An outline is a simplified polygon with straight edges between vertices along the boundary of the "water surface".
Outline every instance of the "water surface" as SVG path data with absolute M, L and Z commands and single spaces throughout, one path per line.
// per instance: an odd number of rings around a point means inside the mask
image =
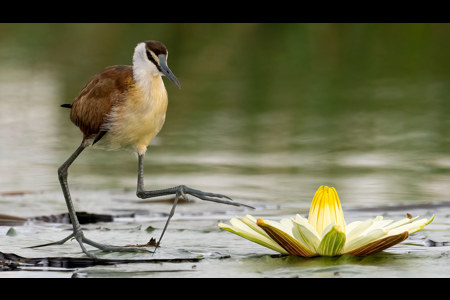
M 185 272 L 151 272 L 158 266 L 124 265 L 113 270 L 104 266 L 66 272 L 3 272 L 0 276 L 71 276 L 75 273 L 85 276 L 240 277 L 374 277 L 448 276 L 448 246 L 429 247 L 429 241 L 447 242 L 449 238 L 448 188 L 450 176 L 450 98 L 450 25 L 444 24 L 1 24 L 0 30 L 0 213 L 23 217 L 63 213 L 66 209 L 56 174 L 57 167 L 75 150 L 81 140 L 81 134 L 68 118 L 69 111 L 58 106 L 72 101 L 91 75 L 111 64 L 131 64 L 132 51 L 138 42 L 149 39 L 162 40 L 169 49 L 169 65 L 181 82 L 180 90 L 169 81 L 165 81 L 169 96 L 169 107 L 164 128 L 151 145 L 145 159 L 145 186 L 152 189 L 184 184 L 203 190 L 221 193 L 256 207 L 254 211 L 194 200 L 179 207 L 164 239 L 164 247 L 152 257 L 206 257 L 201 263 L 162 266 L 168 270 L 187 268 Z M 219 230 L 216 223 L 249 213 L 277 219 L 298 213 L 307 214 L 314 192 L 321 185 L 335 186 L 349 221 L 378 215 L 398 219 L 409 213 L 437 217 L 425 230 L 401 244 L 372 258 L 323 258 L 308 260 L 290 257 L 270 257 L 274 252 Z M 134 211 L 134 218 L 119 218 L 113 223 L 86 225 L 87 235 L 95 240 L 125 244 L 142 243 L 159 234 L 171 203 L 143 203 L 135 196 L 137 161 L 135 154 L 119 151 L 109 152 L 87 149 L 69 170 L 69 181 L 76 208 L 84 211 L 117 215 Z M 60 247 L 26 249 L 22 247 L 56 240 L 69 234 L 70 225 L 29 222 L 16 228 L 17 236 L 6 236 L 8 226 L 0 227 L 1 251 L 27 256 L 82 256 L 75 241 Z M 135 258 L 143 254 L 98 253 L 103 257 Z M 151 234 L 144 229 L 151 225 L 157 229 Z

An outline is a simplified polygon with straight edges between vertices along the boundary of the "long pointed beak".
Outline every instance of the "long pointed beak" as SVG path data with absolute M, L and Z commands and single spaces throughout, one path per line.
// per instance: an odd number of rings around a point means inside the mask
M 166 56 L 162 54 L 158 56 L 160 64 L 161 70 L 165 76 L 171 80 L 174 84 L 178 86 L 178 88 L 181 88 L 180 83 L 176 77 L 169 68 L 167 64 L 166 57 Z

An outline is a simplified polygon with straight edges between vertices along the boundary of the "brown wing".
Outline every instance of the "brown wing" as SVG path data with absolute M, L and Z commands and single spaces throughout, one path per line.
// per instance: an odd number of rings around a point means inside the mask
M 80 128 L 84 135 L 83 140 L 96 137 L 94 144 L 107 132 L 103 131 L 102 125 L 105 121 L 107 115 L 111 112 L 112 107 L 126 100 L 126 94 L 128 90 L 133 83 L 132 74 L 132 66 L 127 66 L 118 65 L 108 67 L 92 77 L 86 85 L 81 91 L 73 103 L 70 116 L 71 121 Z

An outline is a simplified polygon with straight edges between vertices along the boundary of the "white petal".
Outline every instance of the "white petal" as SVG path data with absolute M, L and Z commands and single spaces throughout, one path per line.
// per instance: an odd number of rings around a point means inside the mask
M 393 221 L 391 220 L 384 220 L 382 216 L 378 216 L 373 220 L 373 224 L 363 232 L 361 234 L 363 235 L 368 233 L 376 229 L 386 228 L 385 227 Z
M 288 232 L 292 235 L 293 235 L 293 231 L 294 225 L 291 219 L 283 218 L 285 219 L 281 219 L 280 222 L 281 225 L 284 226 L 286 232 Z
M 268 220 L 264 220 L 265 223 L 274 227 L 288 234 L 296 240 L 301 244 L 303 248 L 312 253 L 315 253 L 319 243 L 321 242 L 317 235 L 313 226 L 308 223 L 309 227 L 297 228 L 298 224 L 292 219 L 288 219 L 284 218 L 279 223 L 277 222 Z
M 333 221 L 324 228 L 321 236 L 321 241 L 327 233 L 331 230 L 333 229 L 333 227 L 337 224 Z
M 307 230 L 311 232 L 315 235 L 317 239 L 320 239 L 320 237 L 315 228 L 315 227 L 308 222 L 308 219 L 304 218 L 297 214 L 295 220 L 293 220 L 293 222 L 303 226 L 306 227 Z
M 295 218 L 295 222 L 296 221 L 301 224 L 303 224 L 303 222 L 309 223 L 307 222 L 309 221 L 305 218 L 298 214 L 296 214 Z
M 363 222 L 361 221 L 356 221 L 352 222 L 348 224 L 347 224 L 346 228 L 346 232 L 347 238 L 348 236 L 352 231 L 352 230 L 358 226 Z
M 342 252 L 345 253 L 353 250 L 385 236 L 387 235 L 388 231 L 389 230 L 381 229 L 376 229 L 372 231 L 367 233 L 368 234 L 358 236 L 354 236 L 352 240 L 350 241 L 347 240 L 343 250 Z
M 260 227 L 256 224 L 256 219 L 252 216 L 247 214 L 245 218 L 241 218 L 240 220 L 252 229 L 257 232 L 265 236 L 270 239 L 269 235 Z
M 310 257 L 315 256 L 315 253 L 310 251 L 310 250 L 290 233 L 289 231 L 293 232 L 289 227 L 293 227 L 292 222 L 287 219 L 282 220 L 280 223 L 260 218 L 257 221 L 258 226 L 262 227 L 271 237 L 291 255 L 296 255 L 306 257 Z M 281 223 L 285 224 L 289 222 L 286 226 Z
M 223 229 L 238 235 L 251 241 L 259 244 L 266 247 L 283 254 L 289 254 L 281 246 L 272 239 L 266 235 L 261 234 L 254 230 L 250 227 L 241 221 L 235 218 L 230 220 L 231 225 L 223 223 L 219 223 L 218 226 Z
M 270 220 L 264 220 L 265 223 L 282 231 L 289 234 L 289 235 L 293 236 L 292 230 L 293 226 L 292 222 L 288 219 L 283 219 L 279 222 L 278 222 Z
M 373 223 L 374 221 L 373 219 L 369 219 L 365 221 L 360 221 L 351 223 L 352 227 L 350 231 L 347 231 L 346 238 L 346 244 L 350 243 L 356 238 L 360 237 L 364 231 L 365 232 Z M 354 225 L 352 224 L 357 223 Z
M 247 233 L 252 234 L 255 232 L 251 228 L 240 220 L 235 218 L 232 218 L 230 221 L 231 225 L 237 229 L 243 232 L 249 232 Z
M 293 220 L 294 228 L 293 233 L 295 238 L 308 248 L 311 252 L 316 253 L 321 241 L 321 240 L 317 233 L 315 229 L 311 224 L 307 223 L 300 223 L 295 220 Z
M 351 242 L 354 238 L 365 235 L 369 232 L 370 232 L 376 229 L 380 229 L 384 228 L 393 221 L 391 220 L 384 220 L 382 216 L 378 216 L 374 219 L 369 219 L 363 222 L 362 221 L 358 221 L 350 223 L 347 227 L 347 242 Z
M 399 226 L 389 231 L 388 235 L 393 235 L 406 231 L 410 234 L 414 233 L 421 230 L 424 226 L 428 224 L 434 219 L 434 214 L 433 217 L 429 220 L 425 218 L 424 219 L 416 220 L 418 218 L 414 218 L 414 219 L 415 221 Z
M 406 224 L 408 224 L 413 222 L 419 217 L 417 216 L 413 218 L 406 218 L 395 222 L 390 225 L 385 227 L 386 229 L 391 230 L 397 228 Z

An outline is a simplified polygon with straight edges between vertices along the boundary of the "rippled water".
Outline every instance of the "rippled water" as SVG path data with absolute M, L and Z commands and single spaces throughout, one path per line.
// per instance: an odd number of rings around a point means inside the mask
M 70 103 L 89 77 L 108 64 L 130 64 L 133 47 L 140 41 L 155 38 L 165 42 L 170 52 L 169 65 L 182 84 L 181 91 L 168 81 L 169 105 L 165 126 L 148 151 L 145 162 L 145 185 L 150 189 L 184 184 L 203 190 L 227 194 L 236 200 L 255 206 L 253 211 L 195 200 L 178 206 L 160 250 L 152 258 L 203 257 L 201 262 L 157 265 L 139 264 L 44 272 L 27 271 L 0 272 L 0 277 L 69 277 L 74 274 L 81 277 L 414 277 L 449 277 L 449 231 L 450 127 L 450 87 L 449 26 L 444 24 L 67 24 L 0 24 L 0 132 L 0 213 L 26 218 L 67 212 L 55 171 L 80 143 L 80 131 L 68 120 L 68 110 L 58 107 L 63 103 Z M 436 213 L 434 222 L 402 244 L 372 257 L 364 258 L 347 257 L 306 259 L 276 256 L 269 250 L 220 230 L 216 223 L 249 213 L 274 219 L 307 213 L 315 191 L 321 184 L 337 188 L 348 222 L 378 215 L 398 219 L 408 213 L 426 216 Z M 122 244 L 140 244 L 159 234 L 171 205 L 166 202 L 144 203 L 135 196 L 137 160 L 134 154 L 119 151 L 109 152 L 87 149 L 69 170 L 69 182 L 77 210 L 117 215 L 115 222 L 86 225 L 86 235 L 94 240 Z M 69 234 L 70 225 L 29 222 L 15 228 L 16 236 L 5 235 L 11 226 L 0 226 L 0 251 L 28 257 L 61 256 L 83 257 L 74 241 L 59 247 L 28 249 L 24 247 L 56 240 Z M 148 254 L 96 253 L 103 258 L 146 258 Z M 82 31 L 90 44 L 76 47 Z M 65 46 L 56 42 L 60 36 L 68 37 Z M 106 36 L 95 42 L 90 35 Z M 149 225 L 157 229 L 150 233 L 145 230 Z M 134 217 L 119 217 L 132 211 Z

